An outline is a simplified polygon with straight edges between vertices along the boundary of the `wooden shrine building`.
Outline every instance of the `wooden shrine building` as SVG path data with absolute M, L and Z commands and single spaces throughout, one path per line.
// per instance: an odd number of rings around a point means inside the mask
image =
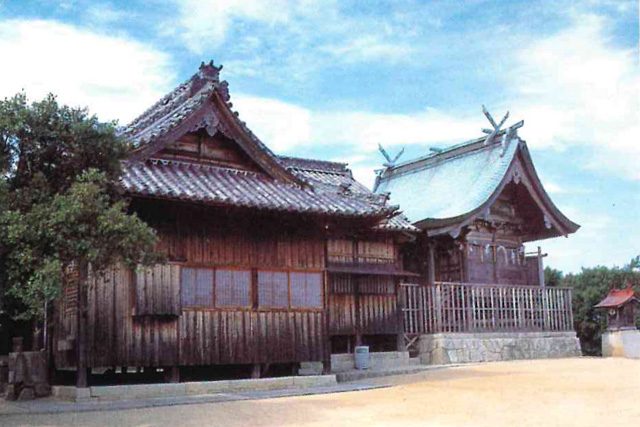
M 123 135 L 137 147 L 124 164 L 122 187 L 132 200 L 131 209 L 157 230 L 160 240 L 158 249 L 166 255 L 168 263 L 138 270 L 117 269 L 89 284 L 87 367 L 178 367 L 224 365 L 267 365 L 319 361 L 328 362 L 331 352 L 349 352 L 355 344 L 366 343 L 374 349 L 396 349 L 402 332 L 402 316 L 397 299 L 399 282 L 416 274 L 403 270 L 401 245 L 417 231 L 383 195 L 376 195 L 356 181 L 346 164 L 277 156 L 254 135 L 232 110 L 226 81 L 219 80 L 220 67 L 204 63 L 196 74 L 152 106 L 124 129 Z M 75 367 L 76 303 L 75 285 L 69 284 L 59 307 L 54 342 L 54 358 L 57 369 Z
M 444 149 L 433 149 L 429 155 L 399 164 L 392 164 L 378 174 L 374 192 L 389 195 L 391 203 L 400 205 L 404 214 L 420 231 L 416 240 L 405 245 L 404 267 L 420 273 L 422 286 L 406 286 L 407 318 L 404 332 L 409 344 L 420 334 L 505 332 L 503 339 L 509 340 L 514 332 L 557 333 L 568 339 L 563 343 L 573 354 L 576 343 L 571 306 L 571 289 L 545 287 L 541 252 L 526 254 L 523 243 L 572 234 L 580 227 L 561 213 L 546 193 L 537 174 L 525 142 L 516 135 L 523 121 L 503 130 L 499 129 L 508 116 L 499 124 L 484 110 L 494 129 L 486 131 L 489 135 Z
M 372 352 L 407 351 L 422 353 L 429 334 L 458 332 L 533 331 L 572 333 L 571 290 L 544 288 L 540 257 L 527 257 L 522 243 L 573 233 L 579 228 L 556 208 L 541 185 L 525 144 L 514 132 L 520 124 L 501 132 L 498 125 L 491 135 L 402 164 L 390 165 L 380 174 L 373 192 L 356 181 L 344 163 L 277 156 L 233 112 L 227 83 L 219 78 L 220 68 L 210 63 L 135 119 L 121 132 L 135 147 L 123 165 L 122 187 L 131 200 L 131 209 L 159 232 L 158 250 L 166 255 L 167 263 L 139 269 L 116 268 L 89 284 L 85 361 L 88 369 L 169 368 L 175 381 L 180 371 L 201 367 L 252 367 L 254 376 L 275 366 L 323 361 L 325 370 L 332 369 L 332 355 L 352 353 L 355 345 L 367 344 Z M 57 307 L 52 349 L 56 370 L 75 369 L 77 358 L 77 286 L 69 282 Z

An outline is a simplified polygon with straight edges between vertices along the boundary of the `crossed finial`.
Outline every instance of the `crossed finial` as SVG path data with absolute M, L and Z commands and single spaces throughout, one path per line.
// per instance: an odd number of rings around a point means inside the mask
M 509 116 L 508 110 L 505 115 L 501 121 L 497 125 L 492 116 L 488 111 L 484 105 L 482 105 L 482 109 L 485 116 L 486 116 L 493 128 L 494 129 L 487 129 L 485 128 L 481 130 L 488 135 L 484 142 L 484 145 L 489 145 L 493 140 Z
M 388 161 L 384 163 L 383 162 L 383 166 L 390 168 L 394 166 L 404 151 L 404 146 L 393 159 L 391 157 L 382 146 L 381 144 L 378 144 L 378 148 L 381 153 L 385 158 Z

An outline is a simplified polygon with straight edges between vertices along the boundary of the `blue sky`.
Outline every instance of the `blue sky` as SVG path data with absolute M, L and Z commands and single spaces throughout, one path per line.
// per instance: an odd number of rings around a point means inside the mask
M 528 143 L 541 178 L 558 206 L 583 228 L 574 236 L 541 242 L 549 265 L 568 271 L 595 265 L 621 265 L 640 252 L 638 217 L 640 210 L 640 75 L 638 65 L 638 2 L 633 0 L 537 1 L 320 1 L 248 0 L 52 1 L 0 0 L 0 57 L 5 59 L 0 76 L 0 96 L 9 96 L 24 88 L 33 100 L 52 90 L 64 103 L 89 106 L 101 119 L 128 122 L 163 94 L 193 74 L 202 60 L 224 64 L 223 77 L 229 81 L 233 105 L 258 136 L 278 153 L 349 162 L 358 178 L 370 186 L 382 160 L 375 147 L 381 142 L 392 153 L 405 146 L 404 160 L 426 153 L 429 146 L 443 146 L 481 136 L 480 129 L 487 125 L 480 109 L 483 103 L 498 117 L 510 110 L 512 123 L 523 118 L 525 125 L 519 133 Z

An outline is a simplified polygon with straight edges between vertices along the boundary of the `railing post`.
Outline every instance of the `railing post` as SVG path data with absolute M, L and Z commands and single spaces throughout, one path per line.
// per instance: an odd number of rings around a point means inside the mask
M 548 295 L 548 291 L 546 288 L 542 288 L 542 300 L 543 322 L 543 330 L 547 331 L 549 328 L 550 319 L 549 318 L 549 308 Z
M 443 324 L 442 301 L 442 290 L 440 284 L 434 284 L 433 288 L 434 290 L 434 306 L 436 322 L 436 332 L 443 332 Z

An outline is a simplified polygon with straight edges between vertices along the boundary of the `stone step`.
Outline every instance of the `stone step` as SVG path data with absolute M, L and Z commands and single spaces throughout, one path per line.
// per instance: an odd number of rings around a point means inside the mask
M 419 361 L 416 362 L 411 360 L 408 352 L 396 352 L 373 352 L 369 353 L 371 369 L 391 369 L 404 366 L 413 366 L 420 363 Z M 331 367 L 333 373 L 349 371 L 355 368 L 355 363 L 354 354 L 331 354 Z
M 298 375 L 303 376 L 317 375 L 321 375 L 324 367 L 323 362 L 301 362 L 300 367 L 298 371 Z
M 337 381 L 340 382 L 354 381 L 358 380 L 382 377 L 389 376 L 413 374 L 440 368 L 435 366 L 415 365 L 388 369 L 353 370 L 336 374 Z

